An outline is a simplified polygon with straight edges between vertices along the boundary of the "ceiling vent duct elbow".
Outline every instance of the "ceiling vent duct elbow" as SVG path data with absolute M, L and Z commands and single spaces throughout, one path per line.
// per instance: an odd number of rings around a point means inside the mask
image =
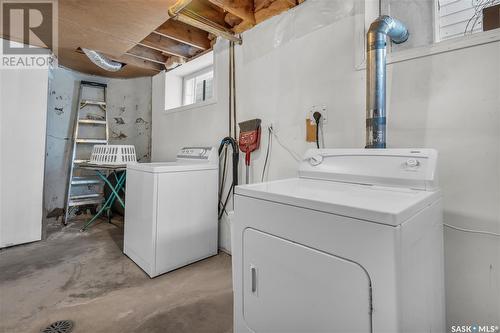
M 123 66 L 123 64 L 119 62 L 114 61 L 108 58 L 102 54 L 96 51 L 84 48 L 82 48 L 82 50 L 85 54 L 94 64 L 103 69 L 111 72 L 115 72 L 121 70 Z
M 366 148 L 386 148 L 386 52 L 387 36 L 396 44 L 404 43 L 409 38 L 409 32 L 405 25 L 400 21 L 389 16 L 383 15 L 378 18 L 371 24 L 367 34 L 366 61 L 367 61 L 366 72 Z

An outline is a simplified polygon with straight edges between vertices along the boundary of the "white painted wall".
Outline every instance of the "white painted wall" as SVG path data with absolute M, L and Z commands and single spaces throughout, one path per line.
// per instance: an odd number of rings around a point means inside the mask
M 183 88 L 183 77 L 176 75 L 168 75 L 171 73 L 165 73 L 165 85 L 170 88 L 165 92 L 165 109 L 173 109 L 182 106 L 183 102 L 182 100 Z
M 469 228 L 500 232 L 500 42 L 388 65 L 388 147 L 430 147 L 440 150 L 439 174 L 444 196 L 446 223 Z M 305 142 L 304 118 L 308 108 L 315 104 L 327 104 L 329 120 L 324 130 L 327 147 L 363 147 L 365 114 L 365 72 L 356 70 L 354 1 L 332 1 L 310 0 L 294 10 L 274 18 L 243 34 L 244 45 L 237 48 L 237 92 L 239 121 L 258 117 L 263 119 L 264 126 L 273 123 L 282 142 L 300 154 L 313 145 Z M 500 242 L 499 237 L 471 234 L 445 229 L 445 254 L 447 321 L 449 325 L 471 323 L 500 324 Z M 153 104 L 153 160 L 174 159 L 176 150 L 185 143 L 195 144 L 216 143 L 227 131 L 227 95 L 214 106 L 167 115 Z M 296 175 L 297 163 L 274 139 L 268 180 L 290 177 Z M 253 155 L 252 180 L 258 181 L 263 166 L 267 136 L 263 135 L 261 151 Z M 216 54 L 216 73 L 226 81 L 228 61 L 226 51 Z M 219 81 L 219 97 L 228 89 Z M 153 90 L 160 94 L 162 89 L 153 81 Z
M 42 207 L 44 172 L 46 120 L 48 81 L 48 69 L 0 69 L 0 248 L 13 245 L 40 240 L 42 227 Z

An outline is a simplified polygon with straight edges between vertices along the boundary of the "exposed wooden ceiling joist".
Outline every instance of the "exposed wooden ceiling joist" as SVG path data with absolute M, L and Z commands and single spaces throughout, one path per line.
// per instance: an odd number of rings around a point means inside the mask
M 169 8 L 176 4 L 178 0 L 122 0 L 118 1 L 108 0 L 59 0 L 57 21 L 59 36 L 58 60 L 61 65 L 86 73 L 114 77 L 127 77 L 150 76 L 164 69 L 165 65 L 170 68 L 211 49 L 214 42 L 214 34 L 232 40 L 239 39 L 233 35 L 249 29 L 257 23 L 303 2 L 305 0 L 193 0 L 182 10 L 186 19 L 182 22 L 169 17 Z M 117 72 L 108 72 L 94 65 L 83 53 L 77 52 L 78 48 L 86 48 L 100 52 L 112 59 L 125 63 L 123 69 Z M 3 36 L 13 40 L 16 36 Z M 207 33 L 204 28 L 212 33 Z
M 147 3 L 142 0 L 115 1 L 107 0 L 58 0 L 58 42 L 59 46 L 58 59 L 59 64 L 72 69 L 86 73 L 112 77 L 133 77 L 153 75 L 164 68 L 159 65 L 133 57 L 125 55 L 126 51 L 130 49 L 157 27 L 169 18 L 166 9 L 174 4 L 177 0 L 148 0 Z M 95 50 L 126 64 L 119 72 L 109 72 L 100 68 L 88 60 L 85 55 L 76 51 L 79 47 Z
M 245 21 L 255 24 L 254 7 L 254 0 L 208 0 L 212 3 L 216 5 L 226 11 L 240 18 Z
M 184 58 L 189 58 L 197 54 L 200 50 L 189 45 L 184 44 L 158 34 L 152 33 L 145 38 L 138 44 L 155 50 L 163 52 L 167 54 Z
M 262 9 L 270 6 L 273 2 L 278 1 L 276 0 L 254 0 L 254 11 L 256 12 Z M 306 0 L 278 0 L 280 1 L 284 1 L 289 3 L 290 5 L 295 6 L 305 1 Z
M 190 12 L 195 15 L 200 16 L 206 19 L 223 27 L 228 28 L 232 28 L 224 21 L 225 15 L 225 11 L 221 8 L 211 3 L 207 0 L 193 0 L 184 10 L 184 12 Z
M 169 20 L 163 24 L 156 29 L 153 33 L 158 34 L 163 36 L 188 45 L 195 47 L 201 50 L 206 50 L 210 48 L 210 41 L 208 37 L 208 33 L 200 29 L 196 28 L 175 20 Z
M 163 70 L 164 70 L 164 66 L 158 63 L 143 59 L 141 59 L 136 56 L 134 56 L 126 53 L 121 56 L 115 59 L 116 60 L 121 62 L 126 63 L 125 69 L 128 66 L 134 66 L 150 70 L 155 72 L 155 74 Z M 118 73 L 120 72 L 115 72 Z
M 141 59 L 164 65 L 168 59 L 168 56 L 166 56 L 161 52 L 154 49 L 148 48 L 140 45 L 136 45 L 131 49 L 127 51 L 127 54 L 138 58 Z

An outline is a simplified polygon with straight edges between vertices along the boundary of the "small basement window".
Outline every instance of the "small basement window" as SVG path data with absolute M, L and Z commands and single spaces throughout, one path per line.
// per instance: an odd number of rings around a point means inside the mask
M 165 76 L 165 104 L 167 112 L 175 112 L 190 109 L 208 104 L 214 103 L 216 98 L 216 93 L 215 89 L 216 77 L 215 77 L 213 52 L 209 52 L 178 67 L 167 72 Z
M 205 101 L 210 100 L 213 96 L 213 67 L 208 67 L 198 72 L 188 75 L 183 78 L 183 105 L 188 105 Z

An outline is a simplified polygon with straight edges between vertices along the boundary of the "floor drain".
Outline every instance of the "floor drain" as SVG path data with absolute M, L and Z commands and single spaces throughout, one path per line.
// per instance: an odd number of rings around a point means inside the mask
M 69 320 L 60 320 L 62 321 L 57 321 L 51 324 L 42 330 L 41 333 L 68 333 L 72 331 L 74 325 L 73 321 Z

